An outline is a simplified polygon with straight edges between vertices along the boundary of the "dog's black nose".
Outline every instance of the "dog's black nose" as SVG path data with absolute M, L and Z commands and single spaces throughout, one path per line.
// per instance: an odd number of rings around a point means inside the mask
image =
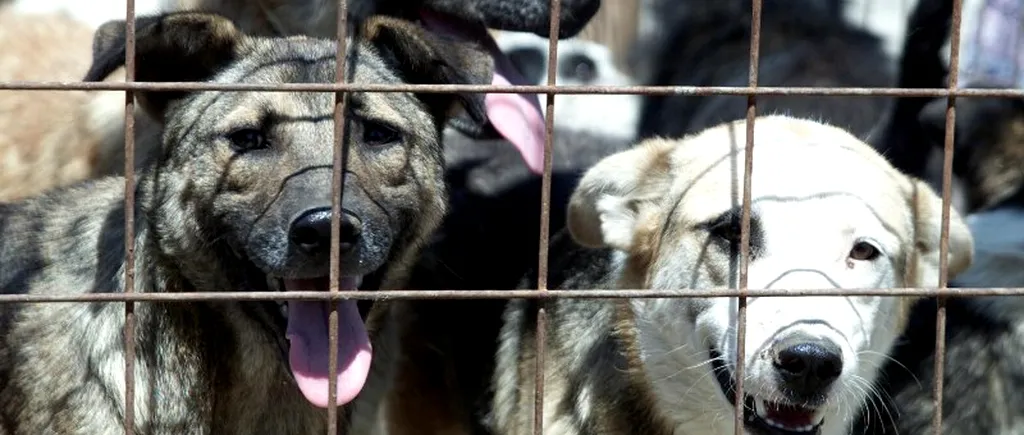
M 310 210 L 302 214 L 292 222 L 289 235 L 292 243 L 302 252 L 309 255 L 317 255 L 330 253 L 331 229 L 331 207 Z M 342 253 L 349 251 L 357 243 L 361 233 L 361 222 L 352 215 L 343 212 L 341 217 L 340 226 L 339 248 Z
M 774 366 L 781 381 L 787 390 L 799 400 L 813 400 L 818 396 L 826 393 L 827 389 L 841 374 L 843 365 L 842 352 L 838 345 L 829 340 L 799 335 L 780 340 L 773 346 L 774 354 Z

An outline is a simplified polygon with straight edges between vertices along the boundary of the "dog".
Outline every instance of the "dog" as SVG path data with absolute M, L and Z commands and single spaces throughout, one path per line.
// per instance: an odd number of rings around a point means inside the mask
M 892 59 L 887 56 L 878 37 L 845 19 L 841 0 L 818 1 L 766 0 L 762 2 L 760 35 L 758 86 L 845 87 L 888 87 L 894 79 L 895 70 Z M 630 65 L 635 78 L 643 85 L 727 86 L 749 86 L 752 1 L 745 0 L 680 2 L 671 0 L 658 0 L 649 7 L 658 20 L 654 30 L 648 30 L 649 37 L 638 39 L 630 53 Z M 745 96 L 713 95 L 692 96 L 678 95 L 645 95 L 640 117 L 638 136 L 642 139 L 660 136 L 674 138 L 745 116 L 748 102 Z M 839 126 L 872 143 L 878 127 L 891 103 L 888 97 L 857 97 L 774 95 L 756 97 L 757 111 L 761 114 L 780 114 L 818 119 Z
M 138 91 L 139 106 L 165 126 L 159 159 L 139 175 L 137 190 L 135 292 L 324 290 L 328 288 L 334 93 Z M 326 303 L 306 301 L 229 302 L 137 305 L 134 430 L 140 433 L 316 433 L 326 430 L 328 400 Z M 441 222 L 447 204 L 440 134 L 450 117 L 463 111 L 482 121 L 485 112 L 479 94 L 352 93 L 347 104 L 347 160 L 341 224 L 340 289 L 368 290 L 400 288 L 418 252 Z M 0 313 L 0 434 L 51 433 L 109 434 L 124 431 L 123 310 L 119 304 L 5 305 Z M 86 181 L 0 207 L 0 287 L 5 294 L 68 295 L 124 291 L 124 178 L 110 177 Z M 138 80 L 155 82 L 200 81 L 223 83 L 335 82 L 335 41 L 303 37 L 256 37 L 240 31 L 227 19 L 216 14 L 188 12 L 142 17 L 136 23 Z M 348 77 L 356 83 L 473 84 L 489 83 L 492 68 L 485 50 L 475 45 L 448 40 L 407 21 L 379 16 L 366 22 L 349 44 Z M 365 433 L 377 417 L 376 397 L 388 388 L 394 348 L 391 337 L 400 320 L 401 303 L 383 302 L 359 310 L 353 300 L 338 302 L 340 339 L 336 398 L 355 433 Z M 94 62 L 85 80 L 99 80 L 124 64 L 124 21 L 113 21 L 96 31 Z
M 964 97 L 956 100 L 956 123 L 954 139 L 953 184 L 957 207 L 964 213 L 975 213 L 1011 205 L 1024 205 L 1024 125 L 1024 100 L 1011 98 Z M 942 172 L 940 162 L 944 153 L 947 100 L 934 98 L 922 107 L 917 119 L 925 141 L 930 147 L 928 154 L 931 160 L 926 173 L 937 191 L 941 191 Z M 995 86 L 977 85 L 971 88 L 990 88 Z
M 33 195 L 54 184 L 63 184 L 86 176 L 89 172 L 94 156 L 82 151 L 83 147 L 67 147 L 67 143 L 85 143 L 96 137 L 97 126 L 90 124 L 88 118 L 82 116 L 78 109 L 88 104 L 91 97 L 85 92 L 18 91 L 9 90 L 0 92 L 0 110 L 5 114 L 0 119 L 0 190 L 0 200 L 10 200 Z M 88 44 L 92 36 L 91 29 L 61 15 L 27 16 L 17 13 L 7 6 L 0 6 L 0 47 L 4 48 L 4 55 L 0 57 L 0 81 L 27 80 L 78 80 L 88 67 L 90 60 Z M 69 54 L 64 45 L 82 42 L 80 55 Z M 53 128 L 55 122 L 65 126 L 62 130 Z
M 123 123 L 125 100 L 124 93 L 112 91 L 40 90 L 5 90 L 0 93 L 0 110 L 5 114 L 0 120 L 0 153 L 3 157 L 0 166 L 0 201 L 10 201 L 35 195 L 54 187 L 67 185 L 87 178 L 124 172 L 124 131 L 119 126 Z M 22 13 L 12 6 L 0 5 L 0 81 L 78 81 L 90 67 L 93 27 L 60 13 Z M 158 139 L 158 130 L 141 123 L 136 129 L 136 137 L 139 142 Z M 112 74 L 109 80 L 123 80 L 123 74 Z
M 951 288 L 1024 287 L 1024 240 L 1019 237 L 1024 226 L 1023 179 L 1020 174 L 1024 115 L 1024 106 L 1019 99 L 972 97 L 957 97 L 952 178 L 953 207 L 965 215 L 976 247 L 972 266 L 948 282 Z M 1018 391 L 1019 380 L 1024 378 L 1024 370 L 1018 362 L 1024 351 L 1024 307 L 1019 296 L 947 297 L 943 386 L 943 434 L 1016 434 L 1024 430 L 1024 397 Z M 937 300 L 927 297 L 913 306 L 908 323 L 874 388 L 880 395 L 876 410 L 865 410 L 853 432 L 873 435 L 932 432 Z M 943 147 L 945 143 L 947 99 L 899 97 L 884 138 L 893 145 L 892 163 L 929 181 L 935 192 L 941 192 Z M 948 69 L 940 48 L 949 40 L 954 5 L 948 0 L 920 0 L 907 22 L 908 33 L 900 74 L 901 87 L 937 88 L 947 86 Z M 960 74 L 968 87 L 989 87 L 993 84 L 973 80 L 970 74 Z
M 727 123 L 681 139 L 651 139 L 606 158 L 586 172 L 570 199 L 566 230 L 553 238 L 548 288 L 567 297 L 547 301 L 511 300 L 504 315 L 492 385 L 494 396 L 490 411 L 495 434 L 521 434 L 532 428 L 537 304 L 544 304 L 546 315 L 543 406 L 545 434 L 733 434 L 737 298 L 571 299 L 572 289 L 717 289 L 738 287 L 745 120 Z M 751 197 L 749 289 L 881 288 L 937 285 L 942 202 L 923 182 L 898 172 L 871 146 L 841 128 L 810 120 L 776 115 L 758 117 L 754 126 L 754 165 Z M 872 296 L 749 297 L 744 359 L 744 429 L 747 434 L 845 434 L 860 407 L 869 405 L 868 388 L 905 323 L 913 298 Z M 948 271 L 954 276 L 972 264 L 972 236 L 957 212 L 950 213 Z M 800 172 L 791 169 L 795 158 L 807 163 Z M 526 279 L 522 288 L 536 287 L 536 279 Z
M 350 31 L 354 32 L 360 23 L 373 15 L 387 15 L 416 21 L 435 32 L 443 32 L 487 47 L 496 65 L 494 79 L 498 84 L 525 84 L 485 30 L 484 26 L 548 35 L 548 2 L 539 0 L 520 0 L 513 8 L 508 1 L 480 0 L 426 0 L 413 3 L 393 0 L 354 0 L 348 2 Z M 48 135 L 36 134 L 18 142 L 19 148 L 47 140 L 48 136 L 79 134 L 64 145 L 71 154 L 89 156 L 88 165 L 75 176 L 68 170 L 60 180 L 51 176 L 46 183 L 14 181 L 4 185 L 19 195 L 5 197 L 10 200 L 83 179 L 123 174 L 125 166 L 123 118 L 125 93 L 121 91 L 91 91 L 85 104 L 73 99 L 58 100 L 60 109 L 77 113 L 96 127 L 82 135 L 66 124 L 52 125 Z M 337 3 L 317 0 L 295 1 L 263 0 L 255 2 L 231 0 L 146 0 L 136 2 L 136 15 L 189 10 L 209 11 L 228 17 L 245 33 L 260 36 L 285 36 L 302 35 L 334 39 Z M 543 160 L 544 130 L 543 114 L 536 95 L 491 94 L 484 100 L 488 106 L 488 121 L 479 123 L 460 115 L 450 119 L 451 128 L 476 139 L 487 140 L 505 137 L 519 150 L 532 171 L 539 174 Z M 82 3 L 76 0 L 8 0 L 1 3 L 27 18 L 38 13 L 65 14 L 80 27 L 94 27 L 108 20 L 125 18 L 125 3 L 116 1 Z M 141 111 L 135 111 L 135 168 L 143 168 L 151 163 L 160 147 L 160 124 Z M 559 36 L 570 37 L 578 33 L 597 11 L 601 0 L 563 1 Z M 19 163 L 17 172 L 43 174 L 56 171 L 57 162 L 45 160 Z M 16 126 L 34 123 L 34 113 L 17 112 L 9 115 L 9 122 Z M 26 95 L 14 94 L 0 95 L 18 105 L 31 105 L 40 91 Z M 124 70 L 112 72 L 107 81 L 124 81 Z M 30 47 L 31 41 L 19 40 L 13 43 Z M 27 79 L 38 80 L 47 77 L 38 73 Z M 75 75 L 79 78 L 88 67 L 87 63 Z M 17 62 L 25 62 L 24 57 L 8 57 Z M 88 49 L 81 49 L 81 55 L 87 57 Z M 61 76 L 52 80 L 70 80 Z
M 604 137 L 629 142 L 635 139 L 641 99 L 639 95 L 621 94 L 616 95 L 572 94 L 555 95 L 556 107 L 554 122 L 556 128 L 587 132 Z M 630 86 L 636 83 L 616 66 L 610 50 L 602 44 L 575 38 L 558 41 L 558 53 L 555 82 L 559 85 L 592 86 Z M 547 85 L 549 40 L 527 32 L 500 32 L 496 37 L 497 44 L 509 58 L 528 83 L 538 85 Z M 546 106 L 547 94 L 540 94 L 541 105 Z

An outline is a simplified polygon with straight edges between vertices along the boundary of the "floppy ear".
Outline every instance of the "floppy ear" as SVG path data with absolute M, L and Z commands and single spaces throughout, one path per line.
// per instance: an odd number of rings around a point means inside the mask
M 136 73 L 135 80 L 146 82 L 183 82 L 208 80 L 220 69 L 236 59 L 236 48 L 242 35 L 231 21 L 219 15 L 210 13 L 188 12 L 175 12 L 161 15 L 138 17 L 136 21 Z M 93 43 L 93 62 L 83 81 L 101 81 L 125 64 L 126 60 L 126 20 L 115 20 L 104 23 L 96 30 Z M 184 96 L 186 91 L 140 91 L 135 94 L 140 104 L 154 119 L 162 121 L 164 113 L 169 103 Z
M 585 173 L 570 198 L 567 214 L 567 227 L 572 237 L 581 245 L 594 248 L 606 246 L 625 251 L 632 249 L 636 225 L 644 210 L 651 200 L 660 198 L 660 193 L 667 189 L 667 184 L 661 184 L 670 179 L 669 153 L 677 143 L 668 140 L 655 139 L 642 143 L 631 149 L 614 154 L 604 158 Z
M 363 23 L 361 35 L 401 76 L 407 84 L 490 84 L 493 74 L 493 60 L 483 48 L 476 44 L 455 39 L 428 31 L 420 26 L 409 21 L 383 16 L 374 16 Z M 474 123 L 483 124 L 487 121 L 483 93 L 436 93 L 423 92 L 415 94 L 427 106 L 439 129 L 451 118 L 459 114 L 460 107 L 471 117 Z
M 932 287 L 938 285 L 940 269 L 940 249 L 942 217 L 942 201 L 926 183 L 911 177 L 912 187 L 909 200 L 913 212 L 914 232 L 914 244 L 911 253 L 912 258 L 908 265 L 908 283 L 915 287 Z M 973 260 L 974 252 L 973 237 L 965 221 L 955 209 L 951 207 L 949 217 L 948 272 L 947 279 L 951 280 L 970 266 Z

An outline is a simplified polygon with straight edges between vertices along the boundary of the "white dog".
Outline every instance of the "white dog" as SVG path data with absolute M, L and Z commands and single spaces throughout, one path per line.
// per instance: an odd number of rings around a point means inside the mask
M 844 130 L 816 122 L 779 116 L 757 118 L 754 133 L 749 289 L 848 289 L 937 286 L 939 277 L 939 249 L 942 202 L 928 186 L 895 170 L 873 149 Z M 614 300 L 564 299 L 548 302 L 547 355 L 544 366 L 544 425 L 546 434 L 733 434 L 738 302 L 737 297 Z M 740 270 L 739 249 L 746 121 L 735 121 L 677 141 L 654 139 L 607 158 L 588 171 L 571 198 L 568 233 L 554 239 L 549 280 L 550 288 L 689 289 L 736 289 Z M 868 404 L 870 387 L 904 323 L 913 298 L 892 296 L 817 296 L 748 297 L 744 364 L 744 426 L 748 434 L 844 434 L 860 408 Z M 526 433 L 532 426 L 535 333 L 532 301 L 510 301 L 501 335 L 494 382 L 493 425 L 500 434 Z M 965 270 L 972 262 L 973 240 L 962 218 L 954 211 L 950 212 L 948 264 L 951 276 Z

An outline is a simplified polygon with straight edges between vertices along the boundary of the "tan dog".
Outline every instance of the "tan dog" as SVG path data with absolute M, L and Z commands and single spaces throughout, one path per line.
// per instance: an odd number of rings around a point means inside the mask
M 80 91 L 9 91 L 0 91 L 0 163 L 0 200 L 8 200 L 33 195 L 50 187 L 78 180 L 87 176 L 96 160 L 96 145 L 101 135 L 83 110 L 95 95 Z M 81 79 L 91 62 L 92 28 L 60 14 L 38 15 L 18 14 L 8 7 L 0 8 L 0 81 L 72 81 Z
M 922 182 L 897 172 L 873 149 L 844 130 L 814 121 L 769 115 L 756 120 L 752 188 L 750 289 L 841 289 L 934 286 L 938 283 L 942 201 Z M 545 362 L 544 419 L 546 434 L 733 434 L 737 301 L 736 297 L 611 300 L 565 299 L 548 302 L 547 358 Z M 737 288 L 746 121 L 735 121 L 680 140 L 655 139 L 608 157 L 587 172 L 571 199 L 567 230 L 554 239 L 549 284 L 552 288 L 689 289 Z M 844 434 L 857 411 L 870 402 L 869 388 L 904 324 L 913 298 L 870 296 L 749 297 L 744 361 L 745 431 L 751 434 Z M 527 434 L 532 426 L 535 338 L 534 301 L 516 300 L 509 304 L 499 342 L 492 409 L 495 429 L 502 434 Z M 973 240 L 963 220 L 954 211 L 950 217 L 949 270 L 952 276 L 966 269 L 972 261 Z
M 330 387 L 327 301 L 233 301 L 137 305 L 135 403 L 125 404 L 122 304 L 0 304 L 0 434 L 123 434 L 125 408 L 133 406 L 137 433 L 161 434 L 208 433 L 303 434 L 326 432 Z M 329 286 L 334 142 L 333 92 L 137 92 L 138 105 L 164 125 L 160 159 L 138 174 L 135 292 L 327 290 Z M 441 138 L 446 120 L 463 111 L 478 120 L 484 117 L 481 98 L 473 94 L 380 93 L 352 93 L 345 118 L 348 147 L 344 198 L 340 202 L 340 288 L 369 291 L 402 287 L 418 254 L 440 224 L 447 207 Z M 20 201 L 0 204 L 0 294 L 82 294 L 124 291 L 124 178 L 108 177 L 57 189 Z M 200 81 L 218 83 L 330 83 L 336 81 L 336 42 L 324 39 L 255 37 L 242 32 L 223 16 L 201 13 L 174 13 L 137 20 L 138 79 L 153 82 Z M 478 84 L 490 81 L 491 68 L 486 52 L 472 44 L 452 44 L 407 21 L 379 16 L 366 22 L 348 44 L 349 80 L 356 83 Z M 337 304 L 339 330 L 335 402 L 353 425 L 376 417 L 375 398 L 388 388 L 393 358 L 393 326 L 403 318 L 387 309 L 403 301 L 375 302 L 370 315 L 350 299 Z M 111 21 L 96 31 L 90 79 L 100 79 L 125 63 L 124 21 Z
M 125 93 L 118 91 L 54 91 L 0 90 L 0 178 L 0 202 L 28 197 L 58 186 L 66 185 L 85 178 L 123 173 L 124 135 L 123 125 Z M 5 5 L 0 11 L 0 81 L 81 81 L 92 62 L 93 27 L 61 13 L 23 13 Z M 145 144 L 156 144 L 159 128 L 140 112 L 135 128 L 143 152 Z M 124 80 L 122 69 L 109 77 L 108 81 Z

